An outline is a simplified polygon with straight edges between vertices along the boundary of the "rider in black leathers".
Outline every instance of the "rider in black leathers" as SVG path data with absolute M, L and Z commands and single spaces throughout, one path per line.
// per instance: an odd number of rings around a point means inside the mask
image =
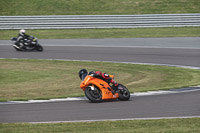
M 27 32 L 23 29 L 22 28 L 19 32 L 16 42 L 16 46 L 17 45 L 21 48 L 25 47 L 24 46 L 24 41 L 25 39 L 29 39 L 30 36 L 24 33 Z

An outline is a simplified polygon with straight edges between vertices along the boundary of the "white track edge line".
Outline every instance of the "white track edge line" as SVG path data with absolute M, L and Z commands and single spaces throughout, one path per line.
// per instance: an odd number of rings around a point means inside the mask
M 178 117 L 156 117 L 140 118 L 133 118 L 117 119 L 104 119 L 88 120 L 80 120 L 64 121 L 55 121 L 39 122 L 28 122 L 26 123 L 35 124 L 43 124 L 47 123 L 45 124 L 50 123 L 67 123 L 82 122 L 94 122 L 109 121 L 120 121 L 124 120 L 122 121 L 128 120 L 126 121 L 131 120 L 153 120 L 168 119 L 175 119 L 179 118 L 180 119 L 195 118 L 200 118 L 200 116 L 182 116 Z
M 155 46 L 125 46 L 111 45 L 110 46 L 106 45 L 43 45 L 43 47 L 57 47 L 55 46 L 62 47 L 97 47 L 112 48 L 114 47 L 119 48 L 149 48 L 160 49 L 164 48 L 173 49 L 200 49 L 200 48 L 188 47 L 170 47 L 172 46 L 167 47 Z M 0 46 L 8 46 L 11 44 L 0 44 Z
M 163 64 L 147 63 L 130 62 L 126 62 L 110 61 L 105 61 L 89 60 L 75 60 L 59 59 L 37 59 L 40 60 L 53 60 L 70 61 L 81 61 L 86 62 L 84 61 L 93 62 L 103 62 L 118 63 L 133 64 L 150 65 L 155 65 L 174 67 L 186 68 L 193 69 L 200 69 L 200 67 L 186 66 L 179 65 Z M 67 98 L 58 99 L 42 100 L 36 100 L 20 101 L 12 101 L 4 102 L 0 102 L 0 104 L 12 104 L 29 103 L 38 103 L 49 102 L 64 101 L 68 101 L 87 100 L 87 98 L 83 97 L 71 97 Z M 132 94 L 131 95 L 132 97 L 137 96 L 142 96 L 159 95 L 168 94 L 179 93 L 195 91 L 199 91 L 200 89 L 191 89 L 193 90 L 180 91 L 182 90 L 176 91 L 164 90 L 156 91 L 140 92 Z M 17 58 L 8 58 L 11 59 L 19 59 Z M 0 58 L 1 59 L 9 59 L 7 58 Z M 21 58 L 24 59 L 29 59 L 27 58 Z M 196 86 L 196 87 L 200 87 L 200 86 Z
M 76 101 L 89 100 L 85 97 L 70 97 L 66 98 L 57 99 L 43 100 L 36 100 L 20 101 L 12 101 L 4 102 L 0 102 L 0 105 L 5 104 L 16 104 L 31 103 L 41 103 L 56 102 L 63 102 Z M 182 89 L 178 90 L 174 91 L 175 90 L 167 91 L 168 90 L 164 91 L 165 90 L 161 91 L 163 90 L 159 91 L 155 91 L 141 92 L 131 94 L 131 97 L 137 97 L 146 96 L 161 95 L 171 94 L 184 93 L 191 92 L 200 91 L 200 88 L 196 89 L 186 90 L 180 90 Z

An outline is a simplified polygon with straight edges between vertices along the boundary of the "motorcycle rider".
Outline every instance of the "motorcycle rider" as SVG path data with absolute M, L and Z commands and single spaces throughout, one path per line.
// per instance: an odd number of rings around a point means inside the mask
M 102 71 L 93 71 L 89 72 L 89 75 L 94 77 L 99 78 L 105 81 L 109 84 L 112 83 L 113 85 L 112 89 L 116 90 L 118 88 L 118 84 L 114 79 L 109 76 L 109 74 L 101 72 Z M 82 76 L 86 76 L 88 73 L 86 69 L 81 69 L 79 72 L 79 76 L 81 79 L 82 81 Z
M 17 39 L 16 44 L 17 45 L 21 48 L 25 47 L 24 46 L 24 41 L 25 39 L 29 39 L 30 36 L 24 33 L 27 31 L 23 29 L 22 28 L 19 32 Z

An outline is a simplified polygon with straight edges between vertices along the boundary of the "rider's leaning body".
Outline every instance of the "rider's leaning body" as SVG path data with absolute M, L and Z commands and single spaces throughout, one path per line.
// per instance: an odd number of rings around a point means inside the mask
M 89 72 L 89 75 L 103 80 L 107 82 L 109 85 L 110 83 L 113 84 L 114 88 L 112 89 L 117 89 L 118 85 L 118 84 L 114 79 L 109 76 L 109 74 L 101 72 L 102 71 L 93 71 Z M 80 70 L 79 75 L 80 79 L 82 75 L 88 73 L 86 69 L 81 69 L 83 70 Z
M 16 41 L 16 45 L 17 45 L 21 47 L 25 46 L 24 45 L 24 41 L 25 39 L 29 39 L 30 36 L 25 33 L 26 31 L 22 29 L 23 30 L 20 30 Z
M 93 76 L 101 79 L 107 82 L 108 84 L 111 83 L 116 87 L 118 86 L 118 84 L 114 79 L 109 76 L 109 74 L 101 72 L 102 71 L 92 71 L 90 72 L 89 73 L 89 74 L 93 74 Z

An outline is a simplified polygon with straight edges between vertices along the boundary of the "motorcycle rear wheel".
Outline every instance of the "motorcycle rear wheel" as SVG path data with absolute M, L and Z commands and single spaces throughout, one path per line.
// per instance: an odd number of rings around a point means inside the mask
M 100 88 L 95 87 L 93 91 L 91 88 L 92 87 L 86 87 L 85 92 L 86 97 L 92 102 L 95 103 L 100 103 L 102 100 L 102 95 L 100 90 L 98 89 Z
M 119 94 L 119 99 L 120 101 L 126 101 L 130 99 L 130 93 L 129 90 L 124 85 L 121 84 L 119 84 L 118 88 L 119 88 L 119 91 L 118 94 Z M 119 88 L 120 87 L 120 88 Z
M 38 51 L 42 52 L 43 50 L 43 48 L 39 43 L 36 49 Z

